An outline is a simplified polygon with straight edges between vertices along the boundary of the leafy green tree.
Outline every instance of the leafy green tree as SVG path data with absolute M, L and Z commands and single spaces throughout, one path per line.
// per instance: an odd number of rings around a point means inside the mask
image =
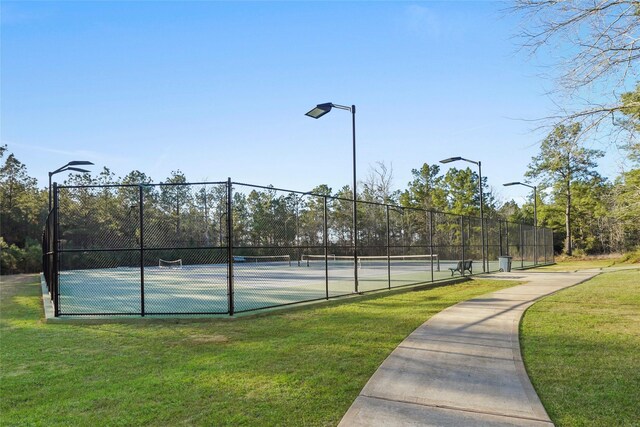
M 572 188 L 572 197 L 574 208 L 572 224 L 574 244 L 575 249 L 588 254 L 611 252 L 612 242 L 608 197 L 611 187 L 601 176 L 595 176 L 590 179 L 576 182 Z
M 38 189 L 36 180 L 28 175 L 27 167 L 12 154 L 8 152 L 7 145 L 0 146 L 0 160 L 5 159 L 0 169 L 0 229 L 5 240 L 8 245 L 14 244 L 18 247 L 25 247 L 26 240 L 29 236 L 39 239 L 46 214 L 46 192 Z
M 250 220 L 249 231 L 251 245 L 256 246 L 260 246 L 275 245 L 280 238 L 286 222 L 293 215 L 285 213 L 286 209 L 286 202 L 283 197 L 278 197 L 275 190 L 270 189 L 263 191 L 252 190 L 247 197 L 247 207 Z
M 479 199 L 477 181 L 477 176 L 472 172 L 470 168 L 461 169 L 451 168 L 447 172 L 443 180 L 443 185 L 448 195 L 448 207 L 447 212 L 460 215 L 469 216 L 479 216 Z
M 617 226 L 614 233 L 615 248 L 619 250 L 632 250 L 640 246 L 640 169 L 634 169 L 620 175 L 616 180 L 611 192 L 611 203 L 610 216 L 614 219 Z
M 597 166 L 596 160 L 604 155 L 603 151 L 583 147 L 578 139 L 581 129 L 581 124 L 575 123 L 569 126 L 559 125 L 542 141 L 539 154 L 533 157 L 525 176 L 538 180 L 541 187 L 552 187 L 554 194 L 554 199 L 558 202 L 563 201 L 565 208 L 565 231 L 566 235 L 564 248 L 566 255 L 572 255 L 572 230 L 571 225 L 573 204 L 572 199 L 572 188 L 578 182 L 599 176 L 595 170 Z
M 511 200 L 506 202 L 498 209 L 497 213 L 503 218 L 509 222 L 514 222 L 514 223 L 523 221 L 525 215 L 523 211 L 524 209 L 519 206 L 514 200 Z
M 480 217 L 480 195 L 478 191 L 479 176 L 469 168 L 462 169 L 450 168 L 444 176 L 440 175 L 440 167 L 436 165 L 429 165 L 425 163 L 421 168 L 411 170 L 414 177 L 400 197 L 400 204 L 405 207 L 439 211 L 459 215 Z M 422 212 L 409 210 L 404 213 L 402 228 L 411 238 L 403 237 L 402 241 L 418 245 L 428 243 L 425 232 L 427 226 L 426 217 Z M 438 215 L 435 219 L 435 229 L 434 243 L 444 242 L 452 236 L 449 234 L 460 227 L 456 221 L 443 220 L 447 215 Z M 483 205 L 485 216 L 489 216 L 496 210 L 494 197 L 487 184 L 487 178 L 483 177 L 482 183 L 483 193 Z M 473 235 L 480 236 L 481 225 L 477 220 Z
M 118 187 L 117 192 L 123 206 L 133 207 L 138 205 L 140 190 L 138 185 L 143 185 L 143 195 L 149 196 L 153 191 L 153 187 L 147 186 L 145 185 L 150 184 L 154 181 L 144 173 L 137 170 L 135 170 L 128 173 L 125 177 L 120 180 L 120 184 L 125 186 Z M 131 187 L 127 185 L 136 185 Z
M 58 191 L 58 199 L 60 230 L 63 247 L 68 248 L 103 248 L 117 245 L 114 235 L 118 226 L 114 219 L 116 202 L 113 189 L 96 187 L 96 185 L 112 184 L 114 179 L 113 175 L 106 167 L 98 176 L 94 177 L 89 172 L 72 174 L 67 177 Z
M 315 187 L 307 193 L 293 193 L 286 197 L 291 205 L 291 210 L 298 220 L 298 232 L 301 242 L 306 242 L 306 244 L 312 244 L 312 242 L 322 242 L 322 239 L 318 240 L 319 236 L 318 233 L 322 231 L 323 225 L 324 205 L 323 196 L 331 197 L 332 189 L 324 184 Z
M 640 131 L 640 83 L 638 83 L 634 91 L 625 93 L 621 95 L 621 99 L 623 107 L 622 112 L 627 118 L 626 120 L 622 120 L 621 123 L 630 131 L 628 142 L 624 146 L 628 153 L 630 159 L 634 160 L 636 162 L 640 162 L 640 143 L 637 138 L 637 132 Z
M 298 243 L 303 246 L 319 246 L 323 244 L 324 222 L 324 196 L 331 196 L 332 190 L 328 185 L 323 184 L 313 188 L 308 195 L 302 195 L 298 194 L 294 196 L 298 202 L 297 210 L 298 228 Z M 329 207 L 331 199 L 327 199 Z
M 212 244 L 216 230 L 219 232 L 220 223 L 217 219 L 216 212 L 227 209 L 224 205 L 226 198 L 226 186 L 218 184 L 212 185 L 203 185 L 194 195 L 196 222 L 197 232 L 202 234 L 203 243 L 208 246 Z
M 540 228 L 545 226 L 545 222 L 540 212 L 545 209 L 545 202 L 542 191 L 536 191 L 537 200 L 533 202 L 534 192 L 531 192 L 530 196 L 527 200 L 521 207 L 513 200 L 503 203 L 495 212 L 498 216 L 510 222 L 521 222 L 529 224 L 534 224 L 536 207 L 538 212 L 537 224 Z
M 439 176 L 441 168 L 437 165 L 430 165 L 425 162 L 420 169 L 412 169 L 413 180 L 408 183 L 408 188 L 400 195 L 400 205 L 407 207 L 420 208 L 422 209 L 443 211 L 449 208 L 446 198 L 446 190 L 443 184 L 443 177 Z
M 23 251 L 14 244 L 8 245 L 2 236 L 0 236 L 0 271 L 4 274 L 13 274 L 19 271 L 19 266 L 20 260 L 23 255 Z
M 445 194 L 447 194 L 448 212 L 460 215 L 480 217 L 480 195 L 478 189 L 478 183 L 479 177 L 477 173 L 469 168 L 462 169 L 450 168 L 444 177 L 442 184 Z M 482 183 L 483 197 L 483 207 L 485 216 L 489 216 L 496 210 L 495 203 L 495 199 L 487 184 L 487 177 L 483 177 Z
M 250 245 L 249 235 L 251 227 L 251 223 L 247 197 L 244 193 L 234 191 L 232 197 L 232 210 L 233 226 L 234 244 L 237 246 L 246 246 Z M 220 226 L 221 245 L 225 243 L 225 239 L 228 235 L 226 228 L 228 225 L 226 206 L 219 205 L 220 210 L 217 213 Z
M 430 226 L 427 221 L 428 216 L 422 211 L 417 209 L 444 211 L 448 209 L 446 197 L 446 191 L 443 185 L 443 177 L 439 175 L 441 168 L 437 165 L 431 165 L 424 163 L 421 168 L 411 170 L 413 178 L 408 184 L 408 188 L 400 194 L 399 201 L 401 206 L 410 209 L 404 209 L 400 212 L 394 210 L 390 212 L 391 238 L 392 244 L 404 246 L 419 245 L 425 246 L 429 244 L 428 234 L 427 230 Z M 419 252 L 423 253 L 426 251 L 423 247 Z
M 6 158 L 4 163 L 0 169 L 0 208 L 4 211 L 9 211 L 15 207 L 17 199 L 21 193 L 36 186 L 36 182 L 34 178 L 29 177 L 26 166 L 22 163 L 11 153 Z M 3 158 L 7 150 L 7 146 L 5 145 L 0 148 L 0 159 Z
M 172 224 L 174 225 L 175 237 L 176 242 L 181 241 L 181 211 L 183 211 L 191 196 L 191 190 L 189 186 L 185 185 L 181 185 L 187 182 L 185 175 L 179 170 L 171 172 L 171 176 L 167 178 L 164 182 L 160 189 L 159 202 L 161 207 L 165 213 L 169 214 Z
M 352 196 L 353 192 L 350 186 L 346 185 L 337 191 L 335 195 L 336 199 L 332 199 L 329 205 L 329 217 L 328 221 L 330 230 L 329 235 L 330 244 L 337 246 L 351 246 L 352 238 L 353 209 Z
M 27 237 L 24 249 L 14 244 L 8 245 L 2 236 L 0 236 L 0 270 L 1 274 L 31 273 L 39 272 L 41 270 L 42 252 L 40 243 L 32 238 Z

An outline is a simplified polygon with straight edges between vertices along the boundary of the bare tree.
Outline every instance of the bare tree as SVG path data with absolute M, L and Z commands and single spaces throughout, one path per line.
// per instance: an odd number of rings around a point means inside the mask
M 398 195 L 392 188 L 393 184 L 393 165 L 387 166 L 384 161 L 377 161 L 375 166 L 370 166 L 368 174 L 364 182 L 364 186 L 363 197 L 367 200 L 385 203 L 395 203 Z
M 559 102 L 557 114 L 547 118 L 555 124 L 566 124 L 581 121 L 583 133 L 596 129 L 603 124 L 616 123 L 616 113 L 622 112 L 623 106 L 621 94 L 632 90 L 638 80 L 638 61 L 640 57 L 640 2 L 636 0 L 517 0 L 511 10 L 523 16 L 522 45 L 535 53 L 547 49 L 558 61 L 551 64 L 558 87 L 569 98 L 568 102 Z

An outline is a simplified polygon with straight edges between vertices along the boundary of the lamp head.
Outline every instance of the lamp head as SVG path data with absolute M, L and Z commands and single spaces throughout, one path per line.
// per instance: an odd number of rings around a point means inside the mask
M 520 182 L 511 182 L 503 184 L 503 186 L 509 186 L 518 185 L 522 185 L 522 183 Z
M 55 174 L 68 170 L 77 170 L 69 167 L 71 166 L 84 165 L 91 165 L 95 164 L 89 161 L 71 161 L 65 165 L 51 172 L 48 173 L 50 177 Z M 90 172 L 87 170 L 82 169 L 79 171 L 86 172 Z
M 322 104 L 318 104 L 315 108 L 304 114 L 307 116 L 317 119 L 330 112 L 333 105 L 332 103 L 324 103 Z
M 90 172 L 90 171 L 85 169 L 72 167 L 69 167 L 65 169 L 68 170 L 74 171 L 78 172 L 81 172 L 85 173 L 86 172 Z
M 453 157 L 445 159 L 444 159 L 439 162 L 443 164 L 444 164 L 456 161 L 462 160 L 462 157 Z

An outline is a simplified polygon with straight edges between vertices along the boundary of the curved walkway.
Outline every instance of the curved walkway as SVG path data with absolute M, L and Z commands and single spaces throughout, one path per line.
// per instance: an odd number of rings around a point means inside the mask
M 525 284 L 491 293 L 452 306 L 428 320 L 405 339 L 387 358 L 370 379 L 341 421 L 340 426 L 465 426 L 472 425 L 495 426 L 553 426 L 528 378 L 521 358 L 518 333 L 520 319 L 526 309 L 538 299 L 594 277 L 600 271 L 564 272 L 537 272 L 513 271 L 509 273 L 486 274 L 482 277 L 499 279 L 522 280 Z

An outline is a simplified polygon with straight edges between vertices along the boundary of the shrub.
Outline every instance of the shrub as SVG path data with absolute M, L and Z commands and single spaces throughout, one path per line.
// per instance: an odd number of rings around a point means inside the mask
M 0 237 L 0 274 L 5 274 L 32 273 L 41 271 L 42 252 L 40 243 L 32 239 L 27 238 L 25 248 L 21 248 L 14 244 L 9 245 L 5 242 L 4 238 Z

